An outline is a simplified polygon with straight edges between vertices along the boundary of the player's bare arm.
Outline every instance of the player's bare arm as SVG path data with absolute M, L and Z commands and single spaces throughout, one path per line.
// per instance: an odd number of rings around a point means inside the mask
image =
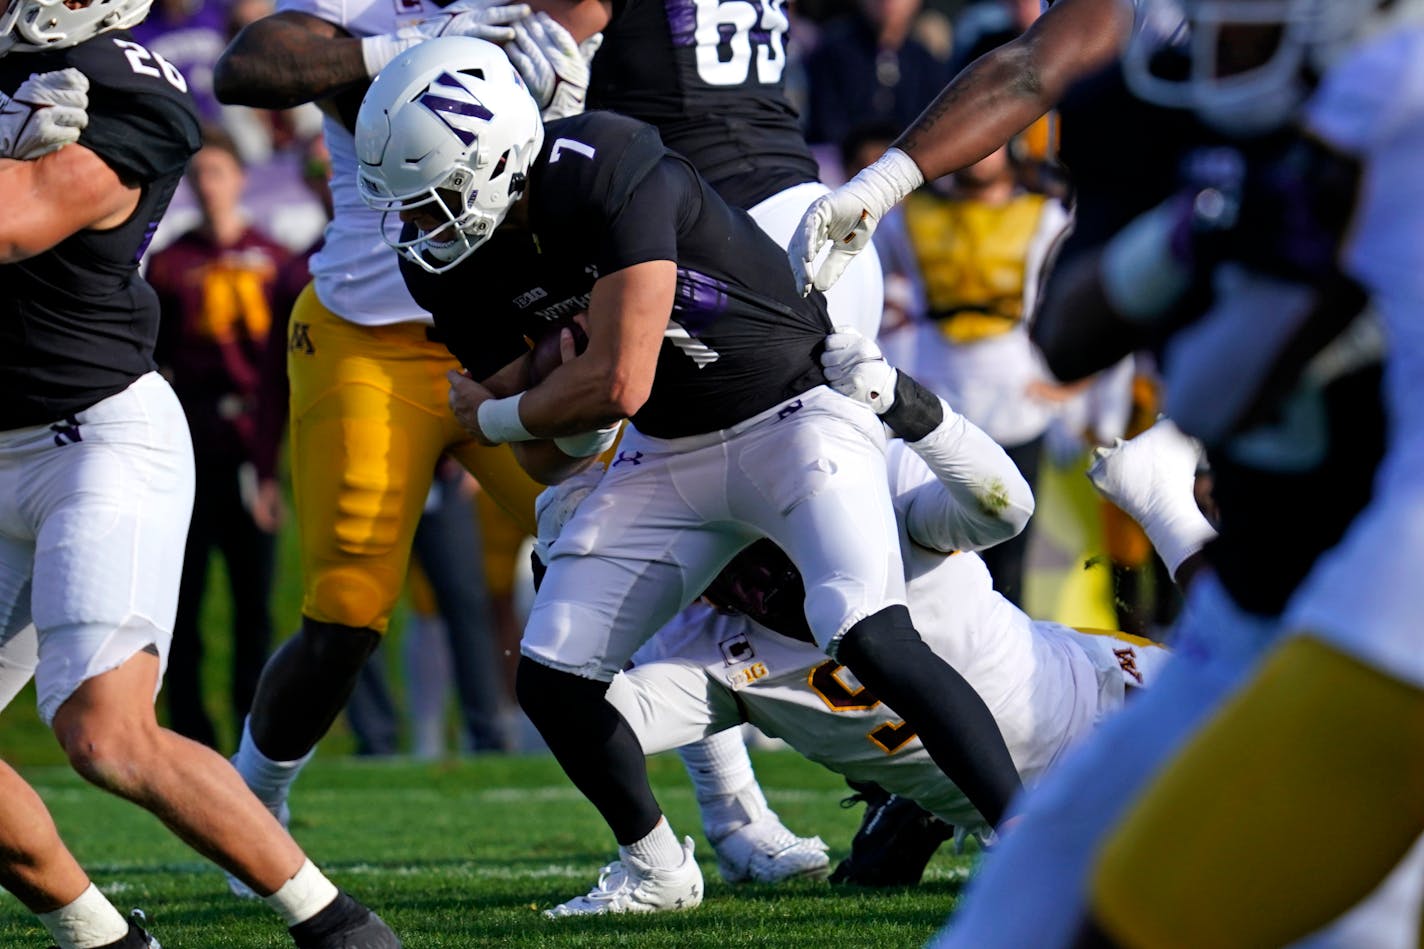
M 960 73 L 888 151 L 848 182 L 810 204 L 788 246 L 788 262 L 803 293 L 832 288 L 851 260 L 868 245 L 879 220 L 897 203 L 925 181 L 949 174 L 982 159 L 1055 106 L 1073 83 L 1104 66 L 1122 51 L 1132 31 L 1133 8 L 1122 0 L 1059 0 L 1019 38 L 981 57 Z M 827 243 L 831 251 L 816 265 Z
M 604 29 L 612 19 L 612 4 L 603 0 L 533 0 L 529 5 L 536 11 L 545 12 L 566 29 L 580 43 Z
M 589 308 L 589 343 L 586 353 L 555 368 L 544 381 L 524 392 L 517 405 L 518 423 L 531 435 L 542 438 L 576 435 L 607 426 L 634 414 L 648 399 L 676 284 L 676 265 L 671 261 L 649 261 L 606 275 L 594 283 Z M 458 396 L 452 394 L 452 404 L 462 421 L 473 413 L 478 422 L 472 433 L 489 445 L 507 440 L 488 430 L 491 409 L 481 412 L 480 405 L 493 399 L 493 394 L 483 387 L 463 387 Z
M 141 187 L 123 182 L 117 173 L 94 152 L 76 143 L 32 161 L 0 160 L 0 198 L 8 208 L 0 220 L 0 262 L 12 263 L 38 255 L 83 229 L 116 227 L 131 215 L 139 203 Z
M 263 18 L 245 27 L 233 40 L 216 63 L 213 76 L 214 91 L 222 102 L 259 108 L 282 109 L 328 97 L 369 83 L 361 41 L 336 25 L 308 14 L 285 10 Z
M 1059 0 L 1018 38 L 982 56 L 958 75 L 894 144 L 912 158 L 928 181 L 980 161 L 1055 106 L 1074 82 L 1111 62 L 1120 53 L 1134 22 L 1131 6 L 1118 0 Z

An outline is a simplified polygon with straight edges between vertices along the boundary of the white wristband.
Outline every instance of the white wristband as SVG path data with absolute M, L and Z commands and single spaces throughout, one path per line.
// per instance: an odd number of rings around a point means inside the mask
M 554 444 L 565 454 L 575 458 L 584 458 L 601 454 L 614 444 L 618 437 L 621 425 L 616 424 L 584 434 L 553 438 Z
M 522 392 L 512 397 L 488 400 L 480 404 L 477 414 L 477 422 L 481 431 L 488 440 L 497 444 L 510 442 L 535 440 L 537 436 L 533 435 L 524 427 L 519 414 L 519 405 L 524 394 Z
M 891 147 L 878 159 L 855 176 L 851 183 L 873 218 L 877 220 L 884 216 L 893 206 L 924 183 L 924 175 L 910 156 L 899 148 Z
M 365 67 L 369 76 L 374 79 L 381 69 L 408 47 L 410 44 L 390 34 L 363 37 L 361 41 L 361 47 Z

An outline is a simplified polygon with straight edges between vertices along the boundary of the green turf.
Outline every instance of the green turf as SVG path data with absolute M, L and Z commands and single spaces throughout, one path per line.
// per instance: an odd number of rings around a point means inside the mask
M 294 792 L 294 834 L 333 879 L 378 909 L 413 949 L 424 947 L 794 947 L 818 946 L 919 947 L 944 919 L 969 871 L 970 860 L 943 849 L 919 888 L 878 891 L 833 888 L 824 883 L 730 887 L 720 882 L 710 848 L 701 837 L 691 790 L 675 758 L 664 756 L 649 761 L 655 787 L 674 827 L 695 837 L 708 891 L 702 908 L 686 914 L 548 921 L 538 911 L 586 890 L 615 849 L 608 831 L 547 755 L 469 758 L 440 764 L 320 759 L 309 768 Z M 119 908 L 143 907 L 166 949 L 239 949 L 290 946 L 278 920 L 263 907 L 229 897 L 220 875 L 137 808 L 90 789 L 62 767 L 27 768 L 78 858 Z M 862 812 L 837 806 L 847 790 L 837 777 L 786 751 L 757 754 L 755 764 L 774 806 L 797 833 L 822 835 L 831 845 L 833 860 L 843 856 Z M 0 892 L 0 946 L 22 949 L 48 945 L 43 931 L 15 900 Z

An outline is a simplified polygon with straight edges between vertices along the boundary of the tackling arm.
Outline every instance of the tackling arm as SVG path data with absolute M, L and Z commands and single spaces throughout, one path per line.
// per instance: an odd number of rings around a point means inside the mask
M 361 42 L 333 23 L 305 13 L 284 10 L 248 24 L 232 41 L 216 63 L 213 76 L 214 93 L 223 103 L 270 109 L 284 109 L 341 93 L 370 82 Z
M 959 170 L 984 158 L 1054 107 L 1072 83 L 1106 65 L 1119 54 L 1130 34 L 1133 18 L 1132 7 L 1118 0 L 1059 0 L 1018 38 L 982 56 L 957 75 L 894 144 L 916 163 L 926 179 L 933 179 Z
M 123 182 L 113 168 L 90 149 L 75 143 L 31 161 L 0 160 L 0 200 L 7 210 L 0 217 L 0 263 L 13 263 L 41 254 L 83 229 L 116 227 L 133 213 L 141 196 L 141 187 Z
M 917 403 L 927 407 L 937 405 L 942 421 L 913 441 L 897 428 L 895 409 L 881 417 L 887 425 L 907 439 L 905 444 L 923 460 L 938 479 L 912 490 L 905 519 L 908 533 L 917 544 L 943 552 L 979 550 L 1001 543 L 1021 533 L 1036 506 L 1031 489 L 1003 447 L 902 371 L 897 378 L 897 408 Z

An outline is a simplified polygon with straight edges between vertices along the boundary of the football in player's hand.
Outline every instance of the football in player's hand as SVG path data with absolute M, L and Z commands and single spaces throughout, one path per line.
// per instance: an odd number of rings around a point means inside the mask
M 584 352 L 588 343 L 588 338 L 579 315 L 572 321 L 553 327 L 535 340 L 530 355 L 528 366 L 528 383 L 530 387 L 538 384 L 567 359 Z

